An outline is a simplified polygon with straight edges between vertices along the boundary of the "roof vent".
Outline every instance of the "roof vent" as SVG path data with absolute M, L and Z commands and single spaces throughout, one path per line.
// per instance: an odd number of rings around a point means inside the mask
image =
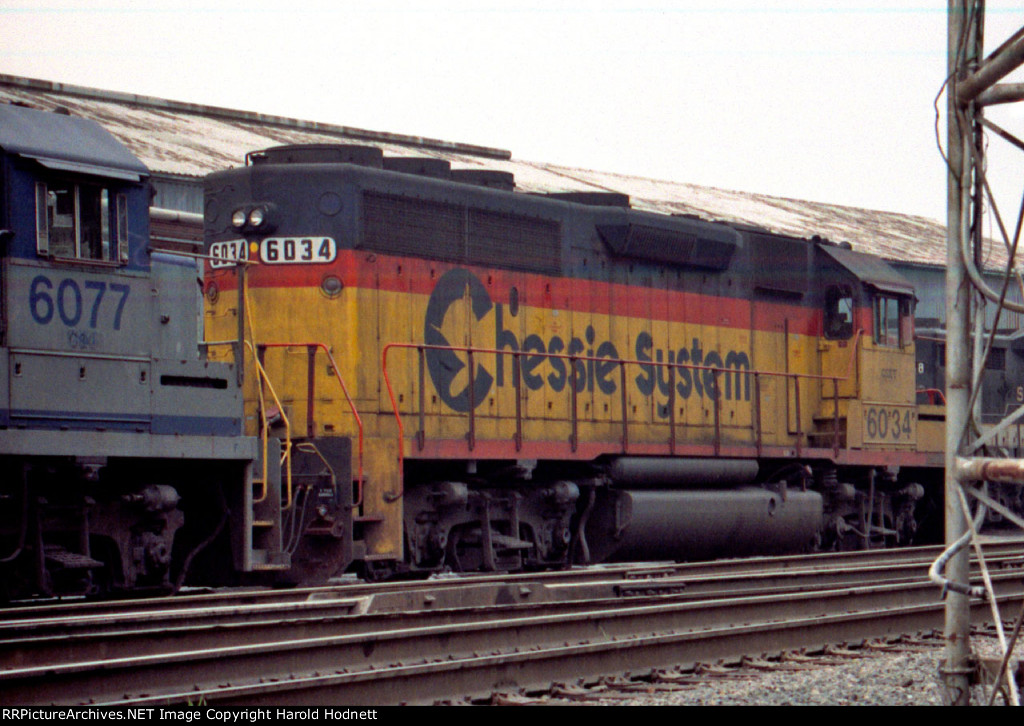
M 452 178 L 451 166 L 450 161 L 428 157 L 385 157 L 383 161 L 383 169 L 391 171 L 448 180 Z
M 729 227 L 707 223 L 691 222 L 667 218 L 646 224 L 641 222 L 630 222 L 626 224 L 596 225 L 596 231 L 613 254 L 623 257 L 670 264 L 675 264 L 722 271 L 728 268 L 735 252 L 741 243 L 741 235 Z
M 630 197 L 626 194 L 614 192 L 582 191 L 576 192 L 555 192 L 543 194 L 543 197 L 567 202 L 595 206 L 630 207 Z
M 509 172 L 485 169 L 457 169 L 451 171 L 452 181 L 506 191 L 514 191 L 515 187 L 514 175 Z
M 380 148 L 370 146 L 330 144 L 309 144 L 307 145 L 283 145 L 248 154 L 247 158 L 253 164 L 290 164 L 345 163 L 374 168 L 382 168 L 383 153 Z

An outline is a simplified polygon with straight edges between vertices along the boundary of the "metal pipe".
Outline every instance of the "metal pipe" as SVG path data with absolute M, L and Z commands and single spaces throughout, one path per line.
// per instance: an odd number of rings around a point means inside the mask
M 1014 70 L 1024 62 L 1024 36 L 1019 30 L 1009 41 L 998 49 L 977 68 L 975 72 L 956 84 L 955 101 L 961 105 L 965 105 L 976 99 L 980 94 L 996 84 L 1000 80 Z M 981 34 L 980 28 L 976 33 L 979 48 L 980 48 Z
M 980 121 L 984 126 L 999 136 L 1008 143 L 1023 151 L 1024 149 L 1024 141 L 1019 139 L 1008 131 L 997 124 L 988 119 L 981 118 Z M 1024 101 L 1024 84 L 1020 84 L 1022 91 L 1022 96 L 1019 100 Z
M 468 411 L 469 423 L 469 429 L 467 435 L 468 447 L 469 451 L 474 451 L 476 434 L 475 427 L 475 410 L 477 403 L 475 395 L 475 380 L 474 359 L 473 348 L 467 349 L 468 367 L 468 395 L 469 407 Z
M 1009 521 L 1024 529 L 1024 519 L 992 497 L 977 488 L 968 488 L 966 492 L 976 499 L 988 509 L 997 513 Z
M 625 454 L 628 450 L 629 439 L 628 428 L 628 399 L 626 391 L 626 370 L 624 361 L 619 361 L 620 377 L 621 404 L 622 408 L 622 450 Z
M 948 0 L 948 44 L 947 67 L 951 85 L 947 93 L 947 140 L 948 162 L 947 187 L 947 246 L 946 313 L 948 335 L 946 431 L 945 523 L 948 558 L 940 558 L 948 568 L 948 579 L 957 582 L 969 582 L 969 560 L 967 550 L 956 548 L 968 534 L 957 495 L 956 458 L 967 423 L 970 379 L 969 360 L 969 287 L 967 281 L 967 265 L 961 254 L 961 239 L 968 233 L 966 207 L 970 200 L 969 182 L 971 177 L 970 152 L 964 149 L 970 141 L 962 128 L 957 79 L 966 67 L 966 56 L 977 57 L 981 39 L 979 25 L 969 23 L 964 0 Z M 947 593 L 945 613 L 945 660 L 941 669 L 948 705 L 968 705 L 970 696 L 969 599 L 964 593 L 951 591 Z
M 719 385 L 718 377 L 719 375 L 718 371 L 712 371 L 712 377 L 714 388 L 714 394 L 712 397 L 712 402 L 714 414 L 714 452 L 716 456 L 720 454 L 721 450 L 722 437 L 721 426 L 721 405 L 722 391 Z
M 669 450 L 671 455 L 675 455 L 676 451 L 676 430 L 675 407 L 675 365 L 668 367 L 669 387 L 668 401 L 669 427 L 670 434 L 669 441 Z
M 516 452 L 521 451 L 523 440 L 522 394 L 522 381 L 520 352 L 516 350 L 513 355 L 514 388 L 516 400 L 515 410 L 516 412 L 516 425 L 515 442 Z
M 798 378 L 793 380 L 794 386 L 795 409 L 796 417 L 796 453 L 798 457 L 802 455 L 802 441 L 803 437 L 799 380 Z
M 245 342 L 245 328 L 247 316 L 246 305 L 247 291 L 246 266 L 243 262 L 236 266 L 238 290 L 237 297 L 237 339 L 234 349 L 235 353 L 236 379 L 237 384 L 240 388 L 245 381 L 244 368 Z
M 873 467 L 868 473 L 869 479 L 869 493 L 867 507 L 867 515 L 865 519 L 863 530 L 864 546 L 865 550 L 871 549 L 871 537 L 875 492 L 875 483 L 876 471 Z
M 419 429 L 416 435 L 416 439 L 419 451 L 423 451 L 425 444 L 425 428 L 426 424 L 425 399 L 425 352 L 422 348 L 418 348 L 418 358 L 419 416 Z
M 698 487 L 707 488 L 736 486 L 753 483 L 757 478 L 760 466 L 755 459 L 683 458 L 624 456 L 615 459 L 609 464 L 608 475 L 616 484 L 633 487 L 682 488 Z
M 385 492 L 383 496 L 385 502 L 394 502 L 404 497 L 404 460 L 405 456 L 404 445 L 404 427 L 399 409 L 397 405 L 392 384 L 387 372 L 387 357 L 391 346 L 385 345 L 382 352 L 382 369 L 384 381 L 395 417 L 398 430 L 397 442 L 398 446 L 398 490 L 393 492 Z M 407 346 L 423 350 L 425 346 L 414 346 Z
M 195 225 L 201 227 L 204 223 L 204 215 L 200 213 L 193 213 L 177 210 L 155 207 L 150 207 L 149 212 L 150 219 L 175 223 L 185 223 Z
M 307 429 L 307 436 L 311 437 L 315 437 L 316 433 L 315 428 L 315 363 L 316 349 L 307 346 L 306 350 L 307 358 L 307 414 L 306 419 Z
M 761 409 L 760 402 L 761 398 L 760 389 L 760 373 L 754 372 L 754 417 L 755 445 L 758 456 L 762 455 L 762 430 Z
M 932 565 L 929 570 L 929 579 L 942 587 L 945 593 L 956 593 L 964 597 L 972 597 L 982 598 L 986 594 L 983 587 L 965 585 L 962 581 L 944 577 L 944 570 L 947 564 L 956 557 L 966 555 L 971 537 L 971 532 L 966 532 L 961 538 L 951 544 L 947 548 Z
M 978 458 L 968 459 L 957 456 L 956 460 L 955 477 L 959 483 L 978 481 L 987 481 L 999 483 L 1005 483 L 1024 484 L 1024 460 L 989 458 Z
M 577 376 L 576 357 L 569 357 L 569 363 L 572 374 L 571 375 L 570 389 L 571 395 L 571 433 L 570 437 L 571 449 L 574 453 L 578 447 L 578 425 Z
M 1024 84 L 1018 83 L 996 84 L 980 94 L 975 101 L 978 106 L 985 106 L 1024 101 Z
M 966 454 L 973 454 L 990 443 L 996 440 L 999 434 L 1012 426 L 1017 424 L 1024 415 L 1024 406 L 1020 406 L 1000 423 L 985 431 L 984 435 L 974 441 L 962 451 Z
M 833 388 L 833 404 L 834 408 L 833 417 L 833 455 L 838 457 L 839 449 L 839 398 L 838 389 L 839 383 L 837 378 L 832 378 Z

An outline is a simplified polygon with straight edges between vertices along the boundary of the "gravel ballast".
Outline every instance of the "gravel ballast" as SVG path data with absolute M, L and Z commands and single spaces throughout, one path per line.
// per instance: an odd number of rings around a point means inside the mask
M 719 677 L 701 677 L 698 684 L 681 686 L 653 682 L 648 686 L 637 685 L 641 690 L 630 693 L 608 688 L 606 699 L 593 690 L 587 700 L 591 704 L 628 706 L 683 705 L 756 705 L 765 706 L 810 705 L 918 706 L 946 704 L 938 673 L 944 654 L 941 639 L 934 639 L 931 645 L 918 644 L 901 646 L 895 651 L 884 649 L 865 649 L 805 659 L 759 662 L 728 670 L 730 675 Z M 999 650 L 995 638 L 974 636 L 972 640 L 972 652 L 984 657 L 995 657 Z M 972 689 L 971 705 L 987 705 L 989 689 L 984 694 L 979 686 Z M 1011 670 L 1024 656 L 1024 646 L 1018 645 L 1011 661 Z M 1004 701 L 1000 696 L 995 703 L 1002 706 Z

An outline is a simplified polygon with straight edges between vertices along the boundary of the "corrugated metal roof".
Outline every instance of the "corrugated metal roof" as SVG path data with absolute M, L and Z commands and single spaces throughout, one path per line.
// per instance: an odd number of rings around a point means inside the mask
M 806 238 L 817 235 L 887 259 L 942 266 L 946 259 L 945 225 L 924 217 L 777 197 L 515 159 L 505 150 L 327 124 L 85 88 L 0 74 L 0 102 L 18 102 L 48 110 L 63 106 L 73 114 L 100 122 L 157 175 L 195 177 L 241 164 L 246 153 L 281 144 L 316 143 L 366 143 L 380 147 L 387 156 L 429 156 L 450 161 L 454 168 L 480 168 L 512 172 L 520 192 L 612 191 L 628 195 L 634 208 L 667 214 L 693 215 L 705 220 L 757 226 L 779 233 Z M 989 247 L 986 267 L 1005 267 L 1007 253 L 1000 244 Z

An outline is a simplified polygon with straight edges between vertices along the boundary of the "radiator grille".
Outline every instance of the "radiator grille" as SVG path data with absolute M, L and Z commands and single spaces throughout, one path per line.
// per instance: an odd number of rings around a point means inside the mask
M 366 191 L 363 196 L 362 247 L 387 252 L 413 255 L 462 264 L 474 264 L 552 274 L 561 273 L 560 230 L 558 222 L 539 218 L 476 208 L 462 205 Z

